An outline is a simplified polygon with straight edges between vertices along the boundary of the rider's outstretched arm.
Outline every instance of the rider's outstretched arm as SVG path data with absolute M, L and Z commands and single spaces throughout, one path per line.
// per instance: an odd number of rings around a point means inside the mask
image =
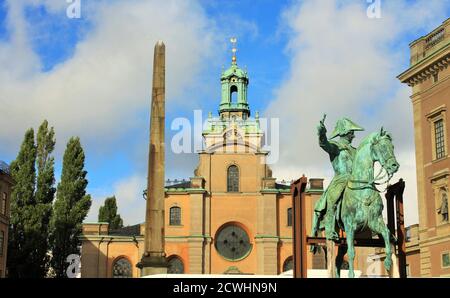
M 339 150 L 338 146 L 328 141 L 326 134 L 327 131 L 324 122 L 325 116 L 324 118 L 319 124 L 318 129 L 319 143 L 320 147 L 332 156 L 334 156 L 339 154 Z

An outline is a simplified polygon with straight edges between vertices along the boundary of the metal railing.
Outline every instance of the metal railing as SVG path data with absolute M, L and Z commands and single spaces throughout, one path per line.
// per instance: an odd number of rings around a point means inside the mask
M 425 46 L 425 50 L 426 50 L 434 46 L 443 40 L 445 36 L 445 29 L 443 28 L 438 31 L 432 34 L 428 37 L 427 37 L 425 41 L 426 45 Z

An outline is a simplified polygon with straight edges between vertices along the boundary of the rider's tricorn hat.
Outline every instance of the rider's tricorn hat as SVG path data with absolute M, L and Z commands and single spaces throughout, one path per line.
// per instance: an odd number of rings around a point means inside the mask
M 343 136 L 347 134 L 352 131 L 363 131 L 364 129 L 349 119 L 347 118 L 343 118 L 339 120 L 338 120 L 336 124 L 335 128 L 332 133 L 330 139 L 334 138 L 338 136 Z

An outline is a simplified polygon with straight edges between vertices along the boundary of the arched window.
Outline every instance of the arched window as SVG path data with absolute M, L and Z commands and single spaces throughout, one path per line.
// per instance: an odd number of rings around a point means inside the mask
M 230 88 L 230 99 L 231 103 L 237 103 L 238 91 L 238 90 L 237 86 L 233 85 Z
M 170 208 L 169 215 L 170 219 L 169 220 L 169 225 L 181 225 L 181 208 L 176 206 Z
M 131 278 L 132 276 L 132 267 L 130 262 L 125 258 L 120 258 L 114 262 L 113 269 L 113 278 Z
M 184 272 L 184 265 L 181 259 L 177 256 L 173 256 L 168 258 L 168 267 L 167 272 L 170 274 L 183 274 Z
M 237 166 L 233 165 L 228 168 L 227 177 L 227 191 L 230 192 L 239 192 L 239 170 Z
M 283 272 L 285 272 L 289 270 L 292 270 L 293 268 L 293 257 L 291 256 L 287 258 L 283 264 Z
M 287 211 L 287 226 L 292 226 L 292 208 L 288 208 Z

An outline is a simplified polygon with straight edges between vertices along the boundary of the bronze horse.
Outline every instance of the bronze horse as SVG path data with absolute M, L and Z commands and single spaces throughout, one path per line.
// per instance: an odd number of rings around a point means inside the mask
M 353 161 L 351 177 L 344 192 L 340 208 L 339 224 L 346 234 L 347 247 L 341 245 L 336 260 L 336 275 L 339 277 L 344 254 L 347 252 L 349 267 L 349 277 L 354 277 L 354 260 L 355 256 L 354 237 L 356 232 L 368 229 L 383 237 L 385 244 L 385 251 L 386 257 L 384 263 L 386 270 L 390 272 L 392 265 L 392 257 L 391 242 L 393 238 L 382 217 L 383 203 L 380 192 L 376 187 L 379 181 L 386 176 L 379 177 L 382 171 L 374 178 L 374 168 L 375 162 L 379 162 L 381 166 L 387 173 L 387 183 L 393 175 L 399 169 L 399 165 L 395 158 L 393 145 L 391 136 L 382 128 L 379 132 L 372 133 L 364 139 L 358 147 Z

